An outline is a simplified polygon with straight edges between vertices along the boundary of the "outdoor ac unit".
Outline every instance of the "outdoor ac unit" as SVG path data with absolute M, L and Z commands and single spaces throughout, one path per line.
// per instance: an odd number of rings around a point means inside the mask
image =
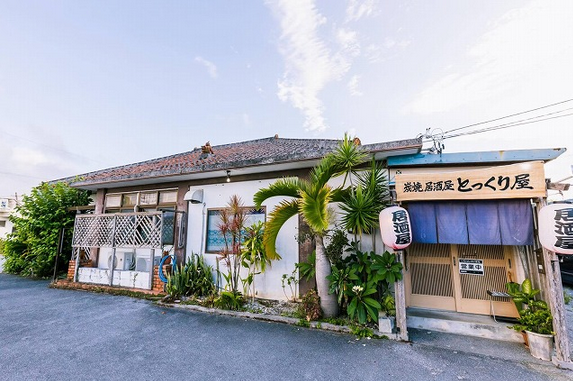
M 114 270 L 130 270 L 130 268 L 134 268 L 135 264 L 135 255 L 134 251 L 122 252 L 117 251 L 116 254 L 116 260 L 114 264 Z M 108 265 L 108 269 L 111 268 L 112 254 L 109 254 L 107 263 Z

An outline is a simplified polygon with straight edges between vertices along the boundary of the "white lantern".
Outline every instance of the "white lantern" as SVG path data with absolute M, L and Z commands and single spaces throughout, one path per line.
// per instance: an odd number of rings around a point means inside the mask
M 573 205 L 569 204 L 551 204 L 542 208 L 539 213 L 539 239 L 543 247 L 558 254 L 573 254 Z
M 410 221 L 408 213 L 406 209 L 396 206 L 392 206 L 381 211 L 379 217 L 380 227 L 382 239 L 385 245 L 395 250 L 400 250 L 409 246 L 412 240 L 412 235 Z

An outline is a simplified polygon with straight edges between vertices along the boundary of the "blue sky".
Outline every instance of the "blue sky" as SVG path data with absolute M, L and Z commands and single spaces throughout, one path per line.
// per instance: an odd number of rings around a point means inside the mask
M 414 138 L 428 128 L 437 133 L 573 98 L 573 40 L 572 35 L 573 1 L 426 1 L 324 0 L 242 1 L 0 1 L 0 197 L 26 192 L 39 182 L 191 150 L 209 141 L 213 145 L 272 136 L 299 138 L 341 138 L 345 131 L 360 137 L 364 143 Z M 533 148 L 569 147 L 569 151 L 548 167 L 548 175 L 557 180 L 570 175 L 573 158 L 572 116 L 542 122 L 445 140 L 446 152 Z M 516 120 L 573 107 L 571 102 L 510 119 Z

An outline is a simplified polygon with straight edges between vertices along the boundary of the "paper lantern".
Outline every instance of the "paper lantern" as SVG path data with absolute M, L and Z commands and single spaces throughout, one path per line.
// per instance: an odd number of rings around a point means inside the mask
M 382 239 L 385 245 L 395 250 L 400 250 L 409 246 L 411 242 L 412 236 L 410 220 L 407 210 L 397 206 L 392 206 L 381 211 L 379 215 L 380 227 Z
M 569 204 L 551 204 L 542 208 L 539 213 L 539 239 L 543 247 L 558 254 L 573 254 L 573 205 Z

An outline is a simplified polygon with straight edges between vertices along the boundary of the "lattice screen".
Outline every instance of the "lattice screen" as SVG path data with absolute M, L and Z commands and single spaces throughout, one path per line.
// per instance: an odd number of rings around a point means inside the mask
M 160 212 L 151 212 L 147 213 L 129 213 L 94 215 L 80 215 L 76 216 L 74 228 L 74 234 L 72 248 L 106 247 L 147 248 L 161 248 L 163 244 L 162 239 L 162 231 L 164 227 L 163 214 Z M 172 225 L 169 229 L 173 229 Z

